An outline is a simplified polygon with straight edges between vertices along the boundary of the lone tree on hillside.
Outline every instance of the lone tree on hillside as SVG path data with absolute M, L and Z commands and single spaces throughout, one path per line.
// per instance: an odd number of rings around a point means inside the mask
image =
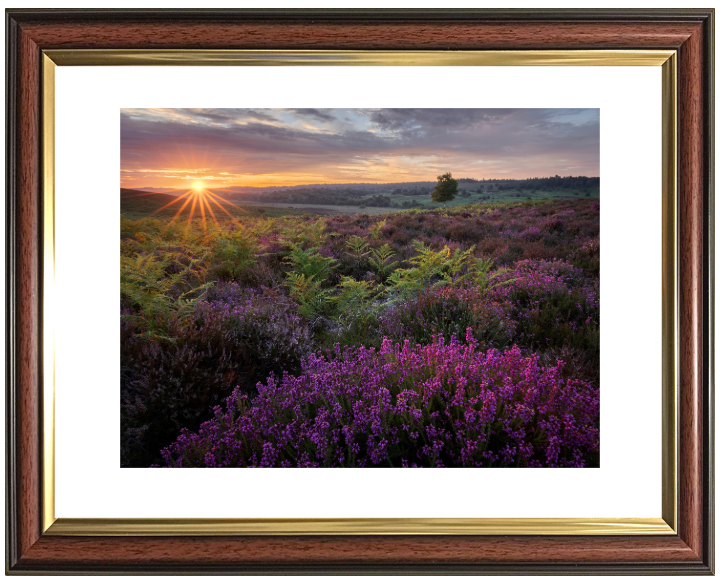
M 458 182 L 452 176 L 450 172 L 449 172 L 437 177 L 438 182 L 432 191 L 431 198 L 433 202 L 443 202 L 445 206 L 447 201 L 454 199 L 458 191 Z

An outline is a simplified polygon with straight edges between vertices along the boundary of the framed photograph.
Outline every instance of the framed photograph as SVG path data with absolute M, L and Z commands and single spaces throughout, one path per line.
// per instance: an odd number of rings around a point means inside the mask
M 713 43 L 713 10 L 8 10 L 7 21 L 8 374 L 7 457 L 8 570 L 12 573 L 226 572 L 713 573 Z

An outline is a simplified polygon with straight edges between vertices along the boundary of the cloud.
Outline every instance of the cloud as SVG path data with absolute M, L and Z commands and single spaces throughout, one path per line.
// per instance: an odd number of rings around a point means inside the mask
M 247 178 L 288 179 L 303 177 L 316 181 L 396 181 L 411 178 L 422 180 L 434 179 L 437 170 L 475 177 L 523 177 L 559 174 L 599 175 L 599 109 L 305 109 L 123 109 L 121 115 L 121 160 L 124 178 L 140 178 L 153 172 L 153 178 L 171 178 L 174 171 L 198 171 L 242 185 Z
M 293 112 L 298 115 L 318 120 L 325 122 L 331 122 L 335 120 L 334 116 L 326 111 L 312 108 L 300 108 L 296 109 L 289 109 L 290 112 Z
M 273 122 L 278 120 L 271 114 L 262 110 L 246 109 L 218 109 L 196 108 L 182 108 L 178 109 L 121 109 L 122 116 L 159 122 L 175 122 L 187 124 L 203 123 L 207 122 L 226 125 L 251 120 Z
M 371 121 L 383 130 L 404 130 L 442 128 L 449 129 L 468 128 L 483 122 L 492 122 L 511 114 L 513 110 L 467 109 L 441 109 L 386 109 L 373 111 L 370 116 Z

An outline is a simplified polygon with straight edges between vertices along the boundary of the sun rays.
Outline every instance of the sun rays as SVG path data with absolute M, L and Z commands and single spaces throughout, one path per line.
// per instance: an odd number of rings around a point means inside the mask
M 234 222 L 237 222 L 237 218 L 230 213 L 220 202 L 227 204 L 236 210 L 249 214 L 248 211 L 212 192 L 206 187 L 202 181 L 198 180 L 192 183 L 191 188 L 176 198 L 153 212 L 153 214 L 157 214 L 175 204 L 184 200 L 170 222 L 171 224 L 180 219 L 188 206 L 190 207 L 187 216 L 187 227 L 190 227 L 197 211 L 199 213 L 204 232 L 207 232 L 208 214 L 216 226 L 220 225 L 217 217 L 213 209 L 213 205 L 221 210 Z

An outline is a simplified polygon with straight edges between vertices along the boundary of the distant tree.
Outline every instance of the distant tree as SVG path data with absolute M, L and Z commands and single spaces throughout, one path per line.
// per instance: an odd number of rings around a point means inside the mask
M 458 182 L 452 176 L 450 172 L 449 172 L 437 177 L 438 182 L 432 191 L 431 198 L 433 202 L 443 202 L 444 206 L 446 206 L 446 202 L 454 199 L 458 191 Z

